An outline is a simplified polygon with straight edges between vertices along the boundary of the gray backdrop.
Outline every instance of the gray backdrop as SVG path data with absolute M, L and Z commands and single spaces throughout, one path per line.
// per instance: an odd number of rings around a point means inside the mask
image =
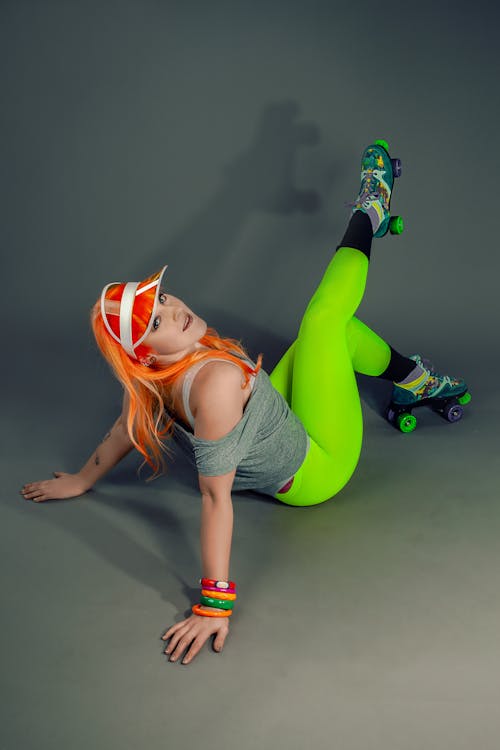
M 497 395 L 498 351 L 498 27 L 500 12 L 488 3 L 261 2 L 31 2 L 12 0 L 0 3 L 1 117 L 2 381 L 2 748 L 189 748 L 202 741 L 206 748 L 343 748 L 497 748 L 499 672 Z M 404 354 L 421 352 L 441 371 L 467 379 L 473 398 L 462 422 L 451 425 L 429 411 L 418 410 L 419 426 L 411 436 L 398 433 L 382 418 L 391 384 L 359 377 L 366 428 L 360 464 L 350 484 L 331 501 L 309 509 L 291 508 L 252 492 L 233 493 L 235 520 L 231 572 L 241 592 L 224 651 L 215 655 L 209 643 L 188 667 L 167 663 L 159 636 L 197 601 L 199 568 L 199 495 L 196 476 L 180 455 L 166 477 L 147 485 L 136 477 L 139 455 L 131 454 L 82 499 L 34 504 L 17 494 L 24 483 L 82 467 L 121 409 L 121 390 L 94 345 L 87 316 L 104 283 L 142 278 L 168 263 L 166 285 L 223 335 L 241 339 L 254 359 L 262 351 L 268 373 L 295 337 L 303 312 L 344 230 L 359 183 L 360 152 L 375 138 L 385 138 L 404 166 L 391 205 L 405 219 L 405 234 L 374 241 L 368 286 L 358 315 Z

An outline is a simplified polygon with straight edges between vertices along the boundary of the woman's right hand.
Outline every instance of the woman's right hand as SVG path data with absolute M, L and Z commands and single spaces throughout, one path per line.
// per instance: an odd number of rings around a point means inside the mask
M 27 499 L 39 502 L 51 499 L 65 499 L 82 495 L 89 489 L 80 475 L 61 472 L 53 472 L 55 479 L 34 482 L 24 485 L 20 493 Z

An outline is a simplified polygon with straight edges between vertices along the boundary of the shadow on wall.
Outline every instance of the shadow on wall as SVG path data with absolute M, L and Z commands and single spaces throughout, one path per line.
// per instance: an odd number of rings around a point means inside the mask
M 250 145 L 236 156 L 225 168 L 220 188 L 206 204 L 170 242 L 128 269 L 124 269 L 129 278 L 141 278 L 168 263 L 167 280 L 170 271 L 174 293 L 182 299 L 222 335 L 243 340 L 251 356 L 256 357 L 261 350 L 265 353 L 267 371 L 282 356 L 291 342 L 283 340 L 268 328 L 262 329 L 251 319 L 242 319 L 216 305 L 224 286 L 241 285 L 243 293 L 263 275 L 261 265 L 258 271 L 235 279 L 234 249 L 243 228 L 254 211 L 277 215 L 310 214 L 319 212 L 321 207 L 320 193 L 315 190 L 297 190 L 293 183 L 298 151 L 303 146 L 314 146 L 320 142 L 319 128 L 313 123 L 298 123 L 299 107 L 293 100 L 266 106 L 257 124 L 254 137 Z M 195 263 L 192 250 L 196 248 Z

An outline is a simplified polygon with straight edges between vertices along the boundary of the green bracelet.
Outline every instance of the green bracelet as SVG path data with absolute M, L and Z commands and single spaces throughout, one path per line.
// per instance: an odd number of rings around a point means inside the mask
M 228 610 L 233 609 L 234 604 L 234 600 L 221 600 L 214 598 L 200 595 L 200 604 L 207 606 L 215 607 L 221 609 Z

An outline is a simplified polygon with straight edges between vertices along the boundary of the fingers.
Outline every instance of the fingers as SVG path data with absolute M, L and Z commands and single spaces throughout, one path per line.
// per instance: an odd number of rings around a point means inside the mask
M 200 618 L 199 616 L 195 616 L 176 624 L 165 633 L 162 639 L 171 638 L 171 640 L 165 651 L 165 654 L 170 654 L 170 661 L 175 662 L 185 650 L 186 652 L 181 664 L 186 664 L 191 662 L 201 649 L 206 641 L 213 633 L 215 628 L 217 634 L 214 643 L 214 648 L 217 652 L 221 651 L 228 633 L 228 627 L 225 621 L 221 624 L 216 625 L 211 618 Z
M 171 645 L 166 649 L 165 653 L 170 653 L 170 661 L 175 662 L 189 646 L 190 646 L 181 663 L 186 664 L 190 662 L 201 649 L 207 639 L 208 635 L 204 634 L 198 634 L 197 636 L 191 631 L 182 636 L 175 647 L 171 647 Z
M 191 647 L 187 653 L 184 657 L 181 663 L 186 664 L 190 663 L 197 654 L 201 649 L 207 637 L 200 637 L 195 638 L 192 643 Z M 171 658 L 172 661 L 175 660 Z
M 179 623 L 168 630 L 162 638 L 164 640 L 171 638 L 170 642 L 166 648 L 165 653 L 171 653 L 180 639 L 188 633 L 191 629 L 188 619 Z
M 215 638 L 213 646 L 215 651 L 220 652 L 224 646 L 225 640 L 227 636 L 227 632 L 223 633 L 219 632 Z
M 186 626 L 188 620 L 184 620 L 180 622 L 171 627 L 170 629 L 166 631 L 162 638 L 164 640 L 170 637 L 170 636 L 181 628 Z
M 39 502 L 44 500 L 48 498 L 41 493 L 40 492 L 37 494 L 33 493 L 27 494 L 24 495 L 25 500 L 32 500 L 35 502 Z
M 166 654 L 170 654 L 170 661 L 176 661 L 193 640 L 194 638 L 196 639 L 195 632 L 194 634 L 190 628 L 186 631 L 177 632 L 165 651 Z M 200 644 L 199 648 L 201 648 Z
M 34 500 L 38 502 L 42 500 L 49 499 L 47 496 L 47 486 L 45 482 L 37 482 L 35 483 L 29 483 L 25 485 L 20 492 L 24 497 L 26 499 Z
M 21 493 L 27 499 L 32 499 L 36 496 L 42 494 L 39 487 L 38 483 L 30 483 L 23 486 Z

